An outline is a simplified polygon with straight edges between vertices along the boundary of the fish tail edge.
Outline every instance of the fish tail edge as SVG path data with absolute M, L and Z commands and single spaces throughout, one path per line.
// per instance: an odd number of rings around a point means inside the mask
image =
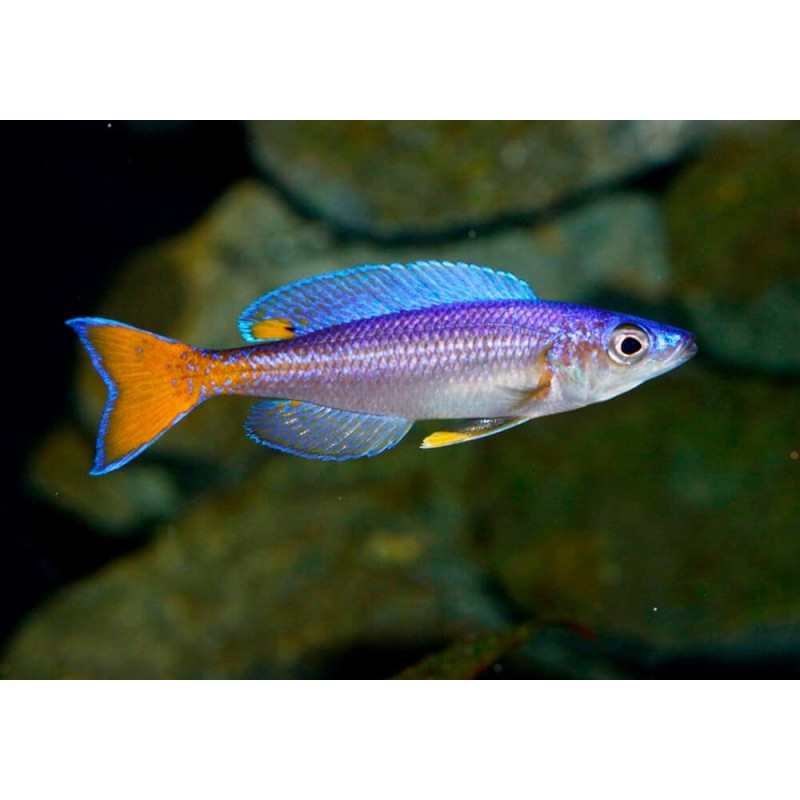
M 69 319 L 66 324 L 75 330 L 88 353 L 94 367 L 107 386 L 107 397 L 97 436 L 95 460 L 90 475 L 101 475 L 111 472 L 128 463 L 175 425 L 204 399 L 199 381 L 195 387 L 189 372 L 190 364 L 197 369 L 196 357 L 202 357 L 202 352 L 185 344 L 116 321 L 93 317 Z

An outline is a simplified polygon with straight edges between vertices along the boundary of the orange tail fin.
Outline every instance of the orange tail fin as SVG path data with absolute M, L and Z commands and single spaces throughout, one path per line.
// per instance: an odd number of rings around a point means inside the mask
M 90 474 L 95 475 L 105 474 L 119 468 L 134 458 L 176 423 L 204 399 L 200 381 L 192 381 L 192 375 L 206 357 L 204 353 L 187 345 L 118 322 L 97 318 L 77 318 L 66 322 L 78 333 L 92 360 L 94 367 L 107 385 L 108 395 L 97 438 L 95 462 Z

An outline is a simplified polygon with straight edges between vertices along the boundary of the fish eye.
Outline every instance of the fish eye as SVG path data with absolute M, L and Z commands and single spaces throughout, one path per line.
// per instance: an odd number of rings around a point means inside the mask
M 625 355 L 632 356 L 642 348 L 641 342 L 637 337 L 629 336 L 625 336 L 620 343 L 619 348 Z
M 638 362 L 645 354 L 649 348 L 650 342 L 648 334 L 640 327 L 630 324 L 623 324 L 616 328 L 611 334 L 607 351 L 610 358 L 618 364 L 629 365 Z

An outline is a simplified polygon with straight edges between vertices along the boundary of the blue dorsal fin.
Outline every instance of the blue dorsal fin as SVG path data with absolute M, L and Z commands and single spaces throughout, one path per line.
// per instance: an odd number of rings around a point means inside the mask
M 432 261 L 422 261 L 409 264 L 367 265 L 313 277 L 279 288 L 259 298 L 244 311 L 239 320 L 239 329 L 245 340 L 253 342 L 266 340 L 260 333 L 275 329 L 279 331 L 290 325 L 292 335 L 302 335 L 334 325 L 396 312 L 414 310 L 450 303 L 493 300 L 535 300 L 536 296 L 527 284 L 509 273 L 469 264 Z M 273 319 L 280 324 L 271 325 Z
M 245 426 L 248 436 L 258 442 L 295 455 L 322 460 L 343 460 L 376 455 L 394 446 L 406 435 L 412 424 L 410 420 L 340 410 L 299 401 L 287 400 L 264 400 L 252 407 Z

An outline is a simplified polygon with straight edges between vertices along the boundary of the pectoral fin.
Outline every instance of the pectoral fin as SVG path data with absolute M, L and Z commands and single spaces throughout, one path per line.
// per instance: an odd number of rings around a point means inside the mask
M 442 447 L 483 438 L 505 430 L 527 421 L 529 418 L 512 418 L 504 417 L 485 419 L 471 420 L 459 429 L 451 431 L 438 431 L 427 436 L 421 444 L 421 448 L 426 449 Z
M 520 414 L 523 419 L 528 419 L 537 415 L 529 413 L 531 409 L 533 409 L 543 400 L 547 397 L 551 389 L 552 377 L 551 371 L 545 368 L 541 371 L 539 382 L 536 386 L 529 387 L 522 389 L 508 389 L 514 412 Z

